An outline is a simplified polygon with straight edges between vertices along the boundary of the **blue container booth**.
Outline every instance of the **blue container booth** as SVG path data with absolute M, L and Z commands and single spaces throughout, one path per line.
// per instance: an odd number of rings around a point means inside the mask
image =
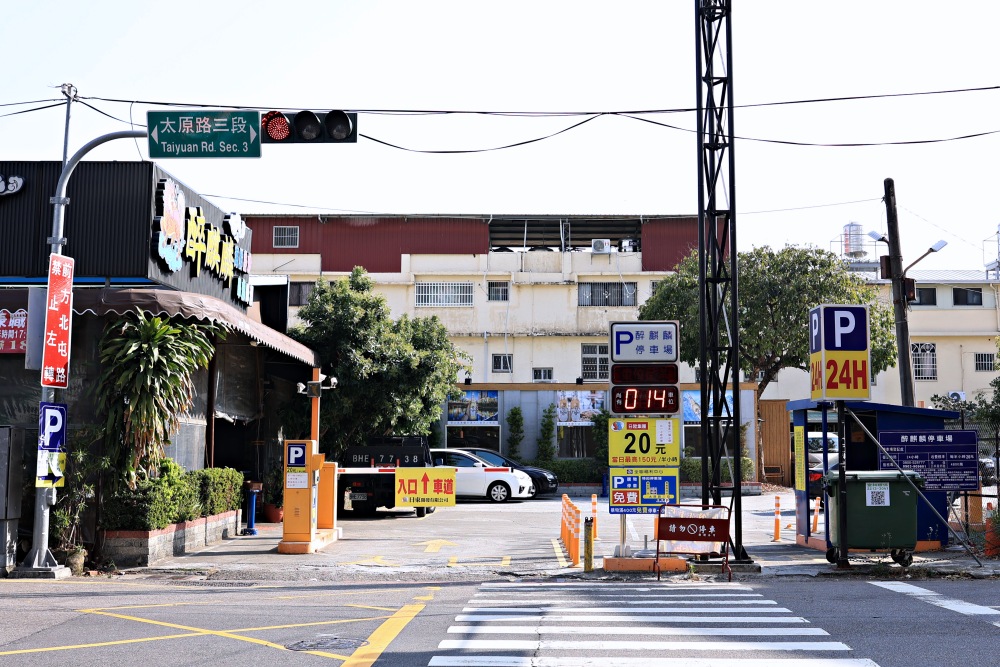
M 839 430 L 836 407 L 832 402 L 822 403 L 805 399 L 788 402 L 788 408 L 792 413 L 793 438 L 792 444 L 795 461 L 796 541 L 800 544 L 822 549 L 831 548 L 828 531 L 821 528 L 819 535 L 812 534 L 812 516 L 809 505 L 811 499 L 808 490 L 808 451 L 805 445 L 806 433 L 822 431 L 825 426 L 829 434 L 837 434 Z M 909 407 L 865 401 L 847 401 L 844 406 L 857 415 L 862 424 L 877 438 L 880 431 L 900 431 L 943 430 L 946 420 L 957 419 L 961 413 L 947 410 Z M 845 418 L 844 442 L 847 471 L 879 471 L 879 448 L 849 414 Z M 917 550 L 921 549 L 921 543 L 938 543 L 945 547 L 948 543 L 949 531 L 922 499 L 917 501 Z M 948 493 L 943 491 L 928 491 L 923 494 L 942 517 L 948 518 Z M 935 545 L 924 545 L 927 549 Z

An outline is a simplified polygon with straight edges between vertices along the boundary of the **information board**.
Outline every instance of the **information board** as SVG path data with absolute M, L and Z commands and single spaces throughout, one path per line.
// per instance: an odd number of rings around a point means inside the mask
M 400 467 L 395 470 L 395 506 L 400 507 L 423 506 L 454 506 L 456 502 L 456 469 L 449 467 L 417 468 L 404 468 Z
M 609 514 L 656 514 L 662 504 L 677 504 L 679 500 L 678 494 L 679 468 L 610 468 L 609 473 L 610 488 L 609 495 Z
M 925 479 L 925 490 L 944 491 L 975 490 L 979 488 L 978 433 L 973 430 L 932 430 L 928 431 L 883 431 L 878 434 L 880 444 L 903 469 L 917 472 Z M 880 451 L 879 464 L 881 470 L 897 470 L 885 452 Z

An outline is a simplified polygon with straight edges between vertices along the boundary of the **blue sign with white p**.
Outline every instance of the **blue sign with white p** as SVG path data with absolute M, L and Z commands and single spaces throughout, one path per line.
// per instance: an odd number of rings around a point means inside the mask
M 67 406 L 64 404 L 40 402 L 38 438 L 38 451 L 47 451 L 58 452 L 63 450 L 66 441 L 67 413 Z
M 288 443 L 286 446 L 286 459 L 288 468 L 306 468 L 307 449 L 305 444 L 301 443 Z

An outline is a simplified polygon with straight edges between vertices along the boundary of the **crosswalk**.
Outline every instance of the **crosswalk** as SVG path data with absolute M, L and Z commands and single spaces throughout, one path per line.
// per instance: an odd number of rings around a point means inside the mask
M 829 633 L 758 593 L 751 586 L 730 583 L 698 582 L 647 585 L 604 582 L 485 582 L 458 615 L 427 667 L 879 667 L 872 660 L 849 657 L 850 647 L 829 637 Z

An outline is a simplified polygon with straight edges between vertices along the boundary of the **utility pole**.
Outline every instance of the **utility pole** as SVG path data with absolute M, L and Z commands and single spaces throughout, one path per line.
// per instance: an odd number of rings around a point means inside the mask
M 885 178 L 884 183 L 884 200 L 887 217 L 887 240 L 889 251 L 890 278 L 896 330 L 897 362 L 900 378 L 901 404 L 908 407 L 913 407 L 915 403 L 911 362 L 906 293 L 904 286 L 904 276 L 893 178 Z

